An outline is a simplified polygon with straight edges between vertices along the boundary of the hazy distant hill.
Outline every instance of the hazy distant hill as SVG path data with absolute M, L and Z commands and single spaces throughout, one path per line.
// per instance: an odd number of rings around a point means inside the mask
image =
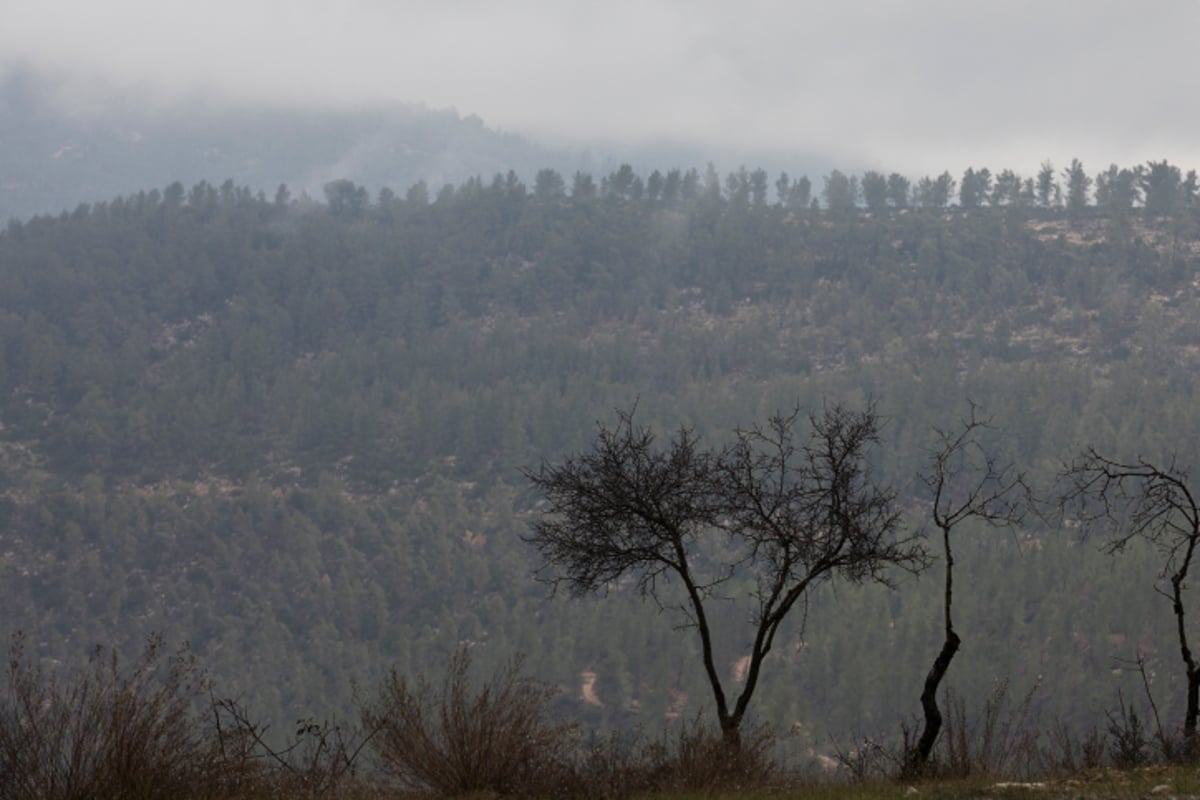
M 897 208 L 813 207 L 808 179 L 780 179 L 758 171 L 638 173 L 623 167 L 608 175 L 468 180 L 451 191 L 370 198 L 344 182 L 326 204 L 269 196 L 232 184 L 171 185 L 6 227 L 0 234 L 0 600 L 6 631 L 27 630 L 41 658 L 81 658 L 97 641 L 129 648 L 151 631 L 191 644 L 222 688 L 276 721 L 350 710 L 354 682 L 369 686 L 386 666 L 437 670 L 450 650 L 469 642 L 483 667 L 525 652 L 530 673 L 562 687 L 563 712 L 589 726 L 652 726 L 708 706 L 694 640 L 620 584 L 604 600 L 547 600 L 522 537 L 535 504 L 521 470 L 585 447 L 597 421 L 637 402 L 639 419 L 666 431 L 685 423 L 710 440 L 784 407 L 876 398 L 889 420 L 878 453 L 879 475 L 895 484 L 915 525 L 927 524 L 921 470 L 933 428 L 953 425 L 973 397 L 995 418 L 994 452 L 1042 479 L 1081 443 L 1156 458 L 1200 440 L 1200 214 L 1186 192 L 1161 197 L 1148 177 L 1146 207 L 1009 203 L 970 209 L 920 203 Z M 1145 548 L 1114 560 L 1065 536 L 1032 528 L 1016 536 L 964 529 L 954 605 L 965 643 L 950 682 L 975 707 L 1004 678 L 1032 696 L 1041 719 L 1093 724 L 1135 674 L 1113 674 L 1116 661 L 1145 653 L 1164 709 L 1177 709 L 1182 687 L 1167 606 L 1153 588 L 1161 559 Z M 782 632 L 756 699 L 758 712 L 808 746 L 825 747 L 829 734 L 891 730 L 917 709 L 917 689 L 940 642 L 938 572 L 893 592 L 842 587 L 813 596 L 804 625 Z M 733 670 L 745 651 L 743 605 L 720 605 L 718 660 Z
M 384 186 L 405 188 L 423 179 L 433 188 L 512 169 L 525 176 L 546 165 L 574 170 L 573 157 L 537 145 L 517 135 L 496 132 L 477 117 L 415 106 L 355 112 L 315 112 L 214 106 L 155 110 L 120 101 L 102 112 L 72 113 L 53 101 L 54 87 L 28 74 L 12 73 L 0 81 L 0 220 L 73 209 L 77 205 L 176 181 L 189 185 L 202 180 L 219 183 L 230 177 L 239 185 L 272 194 L 281 183 L 319 197 L 325 182 L 346 177 L 375 191 Z

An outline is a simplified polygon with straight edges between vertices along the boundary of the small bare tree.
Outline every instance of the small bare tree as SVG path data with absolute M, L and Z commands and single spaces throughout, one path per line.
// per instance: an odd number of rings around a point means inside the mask
M 639 593 L 677 611 L 700 638 L 702 663 L 716 704 L 718 722 L 727 745 L 739 746 L 739 730 L 781 623 L 815 585 L 838 576 L 857 583 L 868 579 L 888 583 L 890 567 L 919 568 L 925 563 L 921 541 L 904 534 L 892 489 L 875 483 L 866 457 L 878 441 L 879 417 L 873 406 L 861 412 L 835 405 L 807 418 L 807 436 L 797 434 L 804 420 L 799 411 L 772 417 L 766 426 L 735 431 L 732 443 L 721 449 L 703 448 L 691 430 L 681 428 L 664 449 L 658 449 L 652 430 L 634 425 L 631 413 L 621 413 L 615 429 L 601 425 L 592 448 L 557 465 L 544 464 L 528 477 L 549 501 L 528 539 L 541 553 L 555 584 L 565 584 L 574 595 L 606 590 L 625 575 L 634 576 Z M 750 577 L 747 599 L 754 605 L 752 645 L 740 694 L 730 699 L 717 666 L 707 602 L 736 574 Z M 681 599 L 663 592 L 664 585 L 676 580 L 683 588 Z M 711 545 L 724 536 L 720 552 L 714 558 Z
M 932 495 L 930 512 L 934 525 L 941 534 L 945 571 L 943 607 L 945 636 L 942 647 L 926 677 L 921 697 L 924 720 L 922 731 L 915 745 L 907 755 L 903 772 L 916 775 L 925 769 L 943 723 L 936 697 L 940 685 L 962 643 L 952 623 L 953 557 L 950 533 L 962 522 L 972 519 L 994 526 L 1013 526 L 1023 522 L 1025 493 L 1023 476 L 1011 465 L 999 465 L 980 440 L 980 434 L 990 426 L 990 419 L 979 419 L 977 405 L 971 402 L 968 415 L 955 430 L 935 430 L 936 444 L 930 452 L 927 470 L 920 477 Z
M 1190 646 L 1185 624 L 1184 595 L 1188 574 L 1200 540 L 1200 510 L 1189 484 L 1188 474 L 1172 459 L 1165 467 L 1139 457 L 1129 462 L 1112 459 L 1090 448 L 1063 468 L 1060 478 L 1066 484 L 1058 499 L 1058 506 L 1069 524 L 1079 524 L 1084 535 L 1101 528 L 1109 535 L 1104 548 L 1111 553 L 1121 552 L 1134 540 L 1141 539 L 1152 543 L 1164 556 L 1163 575 L 1169 575 L 1169 589 L 1155 588 L 1171 602 L 1175 617 L 1180 657 L 1184 664 L 1187 688 L 1183 732 L 1186 752 L 1195 753 L 1197 724 L 1200 713 L 1200 668 Z

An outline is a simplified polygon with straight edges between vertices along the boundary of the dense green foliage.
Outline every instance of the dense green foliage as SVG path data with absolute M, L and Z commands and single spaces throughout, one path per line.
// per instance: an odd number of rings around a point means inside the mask
M 1117 454 L 1188 452 L 1200 431 L 1195 402 L 1200 334 L 1195 180 L 1164 163 L 1097 177 L 1095 204 L 1057 205 L 1053 170 L 1046 192 L 1014 175 L 972 172 L 971 192 L 956 198 L 949 175 L 915 181 L 830 175 L 820 207 L 808 180 L 779 179 L 773 203 L 764 172 L 573 175 L 542 171 L 528 188 L 512 173 L 436 191 L 422 185 L 373 197 L 348 180 L 329 184 L 325 203 L 259 195 L 233 184 L 168 187 L 10 225 L 0 239 L 0 595 L 8 627 L 26 629 L 41 656 L 77 657 L 96 642 L 129 643 L 153 630 L 190 643 L 223 686 L 279 719 L 346 711 L 353 681 L 439 665 L 459 642 L 474 642 L 485 665 L 525 652 L 529 672 L 568 688 L 558 703 L 587 724 L 655 725 L 703 707 L 707 696 L 691 641 L 621 589 L 601 601 L 548 600 L 520 538 L 534 503 L 521 471 L 586 446 L 596 421 L 637 403 L 639 419 L 664 430 L 686 423 L 711 441 L 780 409 L 876 399 L 887 420 L 877 469 L 900 490 L 914 526 L 924 523 L 919 472 L 935 425 L 953 425 L 972 397 L 996 420 L 991 449 L 1042 479 L 1085 441 Z M 956 620 L 965 645 L 948 680 L 970 699 L 1006 675 L 1022 689 L 1041 681 L 1036 706 L 1045 714 L 1095 721 L 1123 682 L 1114 659 L 1148 653 L 1163 704 L 1181 687 L 1153 554 L 1137 551 L 1115 560 L 1054 530 L 998 535 L 963 529 Z M 767 663 L 757 706 L 776 725 L 797 727 L 819 748 L 828 733 L 877 732 L 916 712 L 921 676 L 940 641 L 938 581 L 903 580 L 899 591 L 836 589 L 819 594 Z M 724 637 L 721 658 L 732 669 L 746 643 Z M 736 632 L 744 609 L 730 606 L 716 623 Z

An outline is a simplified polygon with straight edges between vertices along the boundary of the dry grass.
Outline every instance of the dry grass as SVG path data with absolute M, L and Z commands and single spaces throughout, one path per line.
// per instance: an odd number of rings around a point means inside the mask
M 232 798 L 363 798 L 382 795 L 356 774 L 364 734 L 333 724 L 302 723 L 283 748 L 273 750 L 264 737 L 265 727 L 252 722 L 237 703 L 215 698 L 206 676 L 186 649 L 168 653 L 159 637 L 152 637 L 137 658 L 126 664 L 115 653 L 97 647 L 87 663 L 77 668 L 43 667 L 28 654 L 22 634 L 12 639 L 7 673 L 0 689 L 0 800 L 210 800 Z
M 440 690 L 420 676 L 413 682 L 393 671 L 386 677 L 376 699 L 360 710 L 365 729 L 375 731 L 371 744 L 383 769 L 402 789 L 455 797 L 485 792 L 500 795 L 550 794 L 565 780 L 575 740 L 573 726 L 549 723 L 546 706 L 556 691 L 521 676 L 519 659 L 475 689 L 470 682 L 470 658 L 465 648 L 453 655 Z
M 900 760 L 882 748 L 858 748 L 864 767 L 856 780 L 820 780 L 788 773 L 774 763 L 775 740 L 769 729 L 746 727 L 736 748 L 698 719 L 658 738 L 613 735 L 584 742 L 573 726 L 549 721 L 547 706 L 555 691 L 521 676 L 519 659 L 485 681 L 471 681 L 468 654 L 458 652 L 438 685 L 391 674 L 361 711 L 362 727 L 304 721 L 280 748 L 269 744 L 263 728 L 238 703 L 217 699 L 187 650 L 169 653 L 156 638 L 128 665 L 101 648 L 78 669 L 42 668 L 27 655 L 22 636 L 13 639 L 6 680 L 0 691 L 0 800 L 81 800 L 94 798 L 275 800 L 285 798 L 368 800 L 408 797 L 536 797 L 596 800 L 703 798 L 857 800 L 884 798 L 1052 798 L 1122 800 L 1162 797 L 1200 797 L 1200 772 L 1195 764 L 1166 763 L 1183 752 L 1160 730 L 1147 731 L 1132 704 L 1109 715 L 1109 726 L 1074 737 L 1063 725 L 1039 732 L 1029 714 L 1029 695 L 1011 702 L 1002 682 L 971 716 L 959 698 L 948 698 L 946 728 L 934 769 L 918 782 L 891 779 Z M 374 750 L 378 769 L 368 771 L 360 754 Z M 1120 770 L 1111 765 L 1158 762 Z
M 1071 777 L 1053 780 L 1015 781 L 979 778 L 934 780 L 911 783 L 885 781 L 853 784 L 815 783 L 782 789 L 670 792 L 644 796 L 665 800 L 835 800 L 1144 800 L 1148 798 L 1200 798 L 1200 773 L 1193 767 L 1150 767 L 1131 771 L 1090 770 Z
M 569 787 L 574 795 L 591 800 L 612 800 L 634 796 L 647 797 L 686 791 L 750 791 L 787 786 L 788 778 L 772 758 L 776 738 L 768 728 L 751 726 L 742 731 L 740 747 L 731 747 L 720 735 L 699 718 L 657 738 L 630 738 L 615 734 L 598 740 L 580 750 L 571 767 Z
M 196 700 L 204 695 L 203 677 L 186 651 L 167 654 L 158 638 L 151 639 L 137 660 L 126 668 L 114 653 L 97 648 L 87 666 L 77 670 L 45 671 L 26 654 L 24 636 L 17 635 L 11 645 L 6 684 L 0 694 L 0 800 L 67 800 L 115 797 L 144 799 L 228 796 L 237 791 L 244 776 L 222 760 L 220 750 L 197 711 Z

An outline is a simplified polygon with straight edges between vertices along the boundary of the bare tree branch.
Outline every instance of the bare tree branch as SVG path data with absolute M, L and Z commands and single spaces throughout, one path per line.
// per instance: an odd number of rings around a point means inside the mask
M 1012 464 L 1000 465 L 984 446 L 979 436 L 991 427 L 991 418 L 981 418 L 976 404 L 969 400 L 969 414 L 954 431 L 935 430 L 936 444 L 930 451 L 928 469 L 920 476 L 932 495 L 930 514 L 941 535 L 945 568 L 944 601 L 944 639 L 942 647 L 926 677 L 921 698 L 924 717 L 922 732 L 906 758 L 905 772 L 913 776 L 924 770 L 941 729 L 943 720 L 936 698 L 938 689 L 962 642 L 952 623 L 953 573 L 954 561 L 951 540 L 951 531 L 965 520 L 974 519 L 991 526 L 1008 527 L 1023 524 L 1028 489 L 1023 476 Z
M 875 483 L 866 457 L 878 441 L 879 416 L 873 406 L 859 413 L 834 404 L 818 415 L 804 417 L 798 409 L 771 417 L 765 425 L 735 431 L 732 443 L 719 450 L 702 448 L 691 430 L 683 428 L 660 450 L 650 429 L 634 426 L 631 413 L 620 413 L 614 430 L 601 425 L 591 449 L 556 466 L 544 464 L 526 477 L 546 496 L 547 505 L 527 538 L 539 550 L 555 584 L 564 584 L 575 594 L 605 591 L 625 575 L 632 577 L 639 592 L 662 604 L 659 580 L 678 580 L 685 596 L 675 607 L 700 636 L 703 661 L 725 738 L 733 743 L 780 625 L 798 603 L 804 606 L 809 588 L 832 578 L 890 583 L 892 568 L 919 570 L 926 564 L 922 541 L 904 532 L 893 489 Z M 717 596 L 718 588 L 739 572 L 754 577 L 747 598 L 756 604 L 754 638 L 743 688 L 730 708 L 715 660 L 706 604 Z M 727 540 L 716 566 L 702 554 L 722 531 Z M 796 432 L 806 422 L 807 436 Z
M 1078 527 L 1084 537 L 1100 531 L 1107 536 L 1103 549 L 1110 553 L 1119 553 L 1138 539 L 1152 543 L 1164 556 L 1163 574 L 1169 575 L 1169 590 L 1158 590 L 1171 601 L 1176 621 L 1177 640 L 1187 679 L 1187 690 L 1184 726 L 1185 747 L 1196 748 L 1197 723 L 1200 718 L 1200 668 L 1193 654 L 1186 631 L 1184 597 L 1187 577 L 1200 540 L 1200 510 L 1190 487 L 1187 473 L 1172 457 L 1164 467 L 1141 457 L 1128 461 L 1118 461 L 1089 448 L 1060 471 L 1059 480 L 1063 486 L 1058 497 L 1058 510 L 1065 525 Z

